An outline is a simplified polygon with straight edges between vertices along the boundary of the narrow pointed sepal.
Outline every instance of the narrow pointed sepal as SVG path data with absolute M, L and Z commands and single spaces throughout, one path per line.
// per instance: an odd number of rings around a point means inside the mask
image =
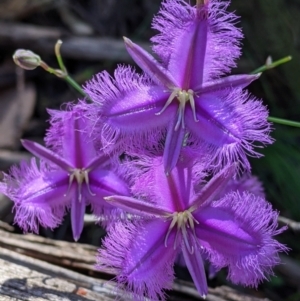
M 165 217 L 169 214 L 168 210 L 161 208 L 158 206 L 151 203 L 147 203 L 131 197 L 129 197 L 114 195 L 116 196 L 109 196 L 104 198 L 107 202 L 130 213 L 145 217 L 152 218 L 156 216 L 157 217 Z
M 206 276 L 202 256 L 199 249 L 198 248 L 198 243 L 195 242 L 195 238 L 191 236 L 191 241 L 193 241 L 195 246 L 195 251 L 191 254 L 186 247 L 185 244 L 182 244 L 182 250 L 185 262 L 188 269 L 195 285 L 197 290 L 202 298 L 205 299 L 208 293 L 208 288 Z
M 69 200 L 68 197 L 64 196 L 68 188 L 68 183 L 64 171 L 54 171 L 50 170 L 43 160 L 40 162 L 39 167 L 35 158 L 33 158 L 30 163 L 22 162 L 19 167 L 13 166 L 10 170 L 10 175 L 5 174 L 3 182 L 0 186 L 0 190 L 14 202 L 15 222 L 26 232 L 32 231 L 33 232 L 38 233 L 39 225 L 43 227 L 54 228 L 60 224 L 63 218 L 65 209 Z
M 118 287 L 123 289 L 126 300 L 137 300 L 141 301 L 149 298 L 149 300 L 157 300 L 166 301 L 165 289 L 171 289 L 174 276 L 173 265 L 179 250 L 174 250 L 173 246 L 175 238 L 174 232 L 170 234 L 169 239 L 170 247 L 166 248 L 163 243 L 169 224 L 158 219 L 153 220 L 146 221 L 136 227 L 133 222 L 125 223 L 117 223 L 111 228 L 105 240 L 97 258 L 98 266 L 108 268 L 112 267 L 118 271 L 117 275 Z
M 167 134 L 164 151 L 163 158 L 165 170 L 166 175 L 168 175 L 176 165 L 178 161 L 183 145 L 184 138 L 185 134 L 185 130 L 180 124 L 179 129 L 175 130 L 175 124 L 176 124 L 175 120 L 173 120 L 168 127 Z
M 93 170 L 97 168 L 102 165 L 109 163 L 110 159 L 108 155 L 102 154 L 98 156 L 96 156 L 89 162 L 85 168 L 87 170 Z
M 209 181 L 204 187 L 198 195 L 196 195 L 193 201 L 190 209 L 191 211 L 195 211 L 201 206 L 208 206 L 224 189 L 229 181 L 233 179 L 236 173 L 237 169 L 237 164 L 231 164 L 233 165 L 229 165 L 224 168 Z
M 115 194 L 126 196 L 130 195 L 129 188 L 126 182 L 122 179 L 114 172 L 100 167 L 92 171 L 89 175 L 89 184 L 84 186 L 84 192 L 87 199 L 92 208 L 93 214 L 97 216 L 101 216 L 108 221 L 112 219 L 117 219 L 120 217 L 119 214 L 114 214 L 119 212 L 121 215 L 121 210 L 116 211 L 116 207 L 109 203 L 104 200 L 104 198 Z
M 215 93 L 223 89 L 231 89 L 238 88 L 242 89 L 246 87 L 252 82 L 260 77 L 261 73 L 260 73 L 252 75 L 252 74 L 233 75 L 207 82 L 203 83 L 203 85 L 195 88 L 194 90 L 195 94 L 200 93 L 198 94 L 211 93 Z
M 81 235 L 83 229 L 84 223 L 84 217 L 86 206 L 86 202 L 85 198 L 81 193 L 77 187 L 76 192 L 77 193 L 74 193 L 72 198 L 71 205 L 71 222 L 73 237 L 75 241 L 78 241 Z
M 134 43 L 129 39 L 124 36 L 125 47 L 126 45 L 127 50 L 133 59 L 140 68 L 157 84 L 166 88 L 171 89 L 176 88 L 178 85 L 173 77 L 168 70 L 163 67 L 158 61 L 156 61 L 154 57 L 144 50 L 141 47 Z
M 199 121 L 195 122 L 191 111 L 187 110 L 186 125 L 191 135 L 192 139 L 191 143 L 200 149 L 202 152 L 211 154 L 211 161 L 209 163 L 214 172 L 218 171 L 228 164 L 235 162 L 240 162 L 239 168 L 250 172 L 251 168 L 247 155 L 253 157 L 261 157 L 262 155 L 257 152 L 255 147 L 262 147 L 273 142 L 273 139 L 270 137 L 271 125 L 267 120 L 269 114 L 267 108 L 263 106 L 262 102 L 249 95 L 248 92 L 241 89 L 229 89 L 231 88 L 209 93 L 205 93 L 195 97 L 196 109 L 196 116 Z
M 64 170 L 68 171 L 73 167 L 71 167 L 69 162 L 63 159 L 62 157 L 43 146 L 35 142 L 27 140 L 21 140 L 22 145 L 29 151 L 41 159 L 43 159 L 49 163 L 51 164 L 55 164 Z

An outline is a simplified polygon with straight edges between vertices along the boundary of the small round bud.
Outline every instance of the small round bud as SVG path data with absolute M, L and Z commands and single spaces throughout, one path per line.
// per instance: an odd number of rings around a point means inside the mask
M 40 65 L 42 61 L 40 57 L 36 54 L 29 50 L 21 49 L 19 49 L 14 53 L 13 58 L 13 59 L 16 65 L 17 65 L 24 69 L 29 70 L 33 70 L 39 66 L 41 66 Z
M 268 66 L 272 65 L 273 61 L 271 56 L 268 56 L 266 60 L 265 65 Z

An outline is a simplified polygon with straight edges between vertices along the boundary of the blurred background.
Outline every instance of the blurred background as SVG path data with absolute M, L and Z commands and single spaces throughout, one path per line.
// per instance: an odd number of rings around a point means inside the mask
M 52 67 L 58 68 L 54 52 L 54 45 L 58 38 L 63 40 L 61 51 L 68 71 L 77 82 L 82 84 L 96 73 L 105 69 L 111 73 L 118 64 L 128 63 L 133 64 L 123 45 L 122 36 L 127 36 L 146 48 L 150 49 L 149 38 L 155 33 L 151 28 L 151 19 L 159 8 L 161 0 L 0 0 L 0 170 L 7 171 L 10 166 L 30 157 L 21 147 L 19 139 L 24 138 L 42 142 L 48 125 L 46 108 L 60 108 L 65 102 L 77 100 L 81 96 L 65 82 L 39 68 L 32 71 L 25 71 L 16 67 L 12 60 L 12 55 L 17 48 L 29 49 L 35 52 Z M 250 85 L 249 90 L 267 105 L 271 116 L 300 121 L 300 0 L 232 0 L 230 10 L 241 16 L 238 26 L 242 28 L 245 37 L 243 41 L 243 54 L 234 73 L 248 73 L 265 63 L 269 55 L 274 61 L 290 54 L 294 60 L 264 73 L 259 79 Z M 291 247 L 288 257 L 283 255 L 284 264 L 279 266 L 275 271 L 276 276 L 270 278 L 270 282 L 264 282 L 257 291 L 245 290 L 249 293 L 274 300 L 300 301 L 300 149 L 300 129 L 274 124 L 272 135 L 276 141 L 273 145 L 260 151 L 266 156 L 259 160 L 252 160 L 253 172 L 263 182 L 268 199 L 282 216 L 281 224 L 289 224 L 290 228 L 277 239 Z M 98 246 L 104 231 L 87 221 L 85 229 L 80 242 Z M 69 222 L 67 217 L 65 223 L 53 232 L 41 229 L 41 235 L 50 238 L 72 241 Z M 9 224 L 13 223 L 12 203 L 0 194 L 0 221 Z M 226 283 L 226 273 L 221 272 L 210 283 L 211 287 Z M 22 233 L 15 225 L 14 231 Z

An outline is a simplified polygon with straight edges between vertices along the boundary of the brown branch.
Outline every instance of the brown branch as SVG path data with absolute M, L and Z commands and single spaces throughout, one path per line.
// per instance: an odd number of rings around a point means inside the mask
M 40 300 L 47 300 L 45 296 L 51 293 L 59 301 L 67 297 L 71 300 L 85 301 L 90 300 L 99 300 L 106 301 L 113 300 L 117 295 L 122 301 L 123 292 L 116 293 L 116 288 L 114 283 L 103 279 L 109 279 L 113 276 L 106 273 L 110 271 L 97 272 L 94 267 L 97 248 L 93 246 L 52 240 L 34 235 L 20 235 L 0 230 L 0 296 L 5 292 L 6 299 L 3 301 L 13 301 L 16 294 L 19 294 L 17 300 L 27 300 L 32 296 L 39 294 Z M 223 286 L 209 290 L 207 301 L 262 301 L 262 299 L 246 295 L 228 287 Z M 182 295 L 182 300 L 202 300 L 199 295 L 193 284 L 189 282 L 180 281 L 176 281 L 170 294 L 169 300 L 172 301 L 178 300 L 178 294 Z M 101 277 L 102 279 L 98 279 L 83 275 L 71 270 L 81 271 L 85 274 Z M 80 296 L 79 293 L 84 293 L 86 297 Z
M 62 55 L 66 58 L 73 58 L 83 60 L 90 60 L 94 61 L 107 60 L 122 62 L 133 62 L 126 50 L 122 39 L 118 39 L 99 37 L 93 37 L 71 36 L 65 32 L 57 28 L 37 26 L 19 23 L 10 23 L 0 22 L 0 46 L 29 49 L 42 56 L 44 54 L 54 54 L 53 50 L 55 42 L 59 39 L 63 40 Z M 147 50 L 150 50 L 150 43 L 139 43 L 139 45 Z

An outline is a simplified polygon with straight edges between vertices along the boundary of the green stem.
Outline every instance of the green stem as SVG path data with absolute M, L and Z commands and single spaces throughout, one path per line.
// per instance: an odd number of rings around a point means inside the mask
M 85 93 L 78 83 L 74 80 L 68 75 L 65 77 L 62 78 L 64 79 L 75 89 L 83 96 L 86 97 L 90 100 L 89 96 Z
M 283 58 L 269 64 L 266 64 L 256 69 L 249 74 L 255 74 L 260 73 L 265 71 L 276 67 L 280 65 L 290 61 L 292 58 L 291 56 L 287 56 Z
M 60 52 L 61 44 L 62 46 L 62 41 L 60 40 L 59 39 L 55 45 L 55 49 L 54 47 L 56 58 L 57 58 L 58 64 L 60 68 L 63 72 L 67 74 L 67 70 L 63 62 L 62 57 Z
M 60 41 L 59 39 L 55 45 L 55 53 L 57 60 L 59 66 L 61 70 L 64 74 L 61 78 L 65 79 L 70 85 L 82 95 L 86 97 L 90 100 L 91 100 L 88 95 L 84 92 L 78 83 L 69 76 L 67 70 L 65 66 L 61 55 L 60 50 L 62 43 L 61 39 Z
M 292 121 L 284 119 L 273 117 L 270 116 L 268 119 L 268 121 L 280 124 L 296 127 L 300 127 L 300 122 Z

